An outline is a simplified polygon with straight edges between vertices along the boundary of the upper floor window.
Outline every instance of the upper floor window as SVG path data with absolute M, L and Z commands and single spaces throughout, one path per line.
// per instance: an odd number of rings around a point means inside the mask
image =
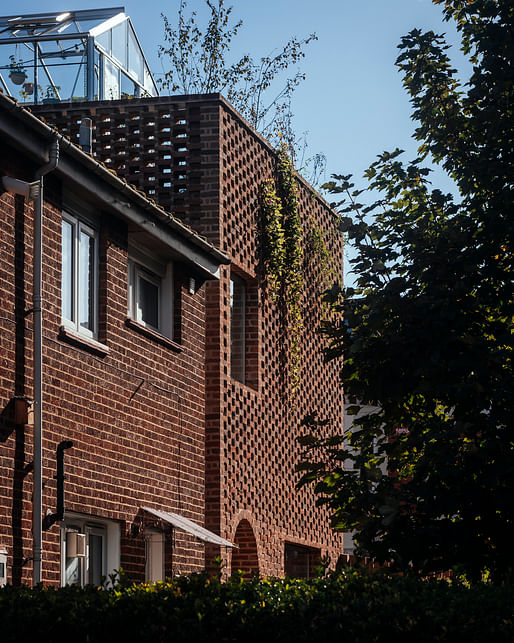
M 161 307 L 161 278 L 157 275 L 136 264 L 132 264 L 133 276 L 132 280 L 133 296 L 133 312 L 135 320 L 158 331 L 160 327 Z
M 230 373 L 232 378 L 256 390 L 259 388 L 259 311 L 258 286 L 256 278 L 247 279 L 232 271 L 230 282 Z
M 67 213 L 63 213 L 62 226 L 62 286 L 61 290 L 62 302 L 62 319 L 64 325 L 80 333 L 94 337 L 97 331 L 98 288 L 98 234 L 94 228 L 73 216 Z
M 129 251 L 128 298 L 128 314 L 130 318 L 142 325 L 158 332 L 172 340 L 173 334 L 173 294 L 172 263 L 165 264 L 132 247 Z

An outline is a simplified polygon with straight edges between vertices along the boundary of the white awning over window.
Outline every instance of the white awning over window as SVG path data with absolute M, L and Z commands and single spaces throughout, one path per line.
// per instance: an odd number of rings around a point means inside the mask
M 146 507 L 142 507 L 144 511 L 165 521 L 177 528 L 182 530 L 195 536 L 200 540 L 222 546 L 234 548 L 236 545 L 188 519 L 184 517 L 174 513 L 157 510 Z

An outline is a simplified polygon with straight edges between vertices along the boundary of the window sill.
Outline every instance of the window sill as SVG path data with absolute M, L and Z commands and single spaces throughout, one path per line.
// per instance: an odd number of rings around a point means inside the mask
M 237 378 L 230 375 L 230 379 L 233 385 L 236 384 L 240 387 L 249 391 L 254 394 L 258 394 L 259 393 L 259 389 L 258 385 L 256 385 L 248 383 L 244 383 L 242 382 Z
M 88 350 L 101 356 L 106 356 L 109 352 L 109 347 L 94 339 L 81 334 L 68 328 L 65 326 L 60 326 L 59 338 L 78 347 Z
M 183 347 L 167 337 L 156 331 L 145 326 L 130 318 L 127 318 L 125 322 L 126 326 L 140 333 L 150 339 L 155 341 L 168 348 L 169 348 L 175 352 L 179 353 L 183 351 Z

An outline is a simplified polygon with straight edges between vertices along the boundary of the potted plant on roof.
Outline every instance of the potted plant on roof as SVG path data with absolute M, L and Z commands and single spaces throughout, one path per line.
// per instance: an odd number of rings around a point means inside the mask
M 13 54 L 9 58 L 11 62 L 9 66 L 9 77 L 14 85 L 22 85 L 26 81 L 27 77 L 24 65 L 22 61 L 17 61 Z
M 60 102 L 58 92 L 61 88 L 60 86 L 51 84 L 46 87 L 45 95 L 42 102 L 45 104 L 51 104 Z

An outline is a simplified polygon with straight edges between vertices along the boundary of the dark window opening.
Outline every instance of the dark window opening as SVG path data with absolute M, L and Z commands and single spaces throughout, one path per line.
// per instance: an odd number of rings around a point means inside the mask
M 232 275 L 230 283 L 230 299 L 231 321 L 230 331 L 231 349 L 231 376 L 244 384 L 246 380 L 246 339 L 245 335 L 246 325 L 246 284 L 243 279 L 236 275 Z
M 321 554 L 319 549 L 298 545 L 286 542 L 284 552 L 284 572 L 287 577 L 296 578 L 303 578 L 307 579 L 315 577 L 316 573 L 316 568 L 320 565 Z

